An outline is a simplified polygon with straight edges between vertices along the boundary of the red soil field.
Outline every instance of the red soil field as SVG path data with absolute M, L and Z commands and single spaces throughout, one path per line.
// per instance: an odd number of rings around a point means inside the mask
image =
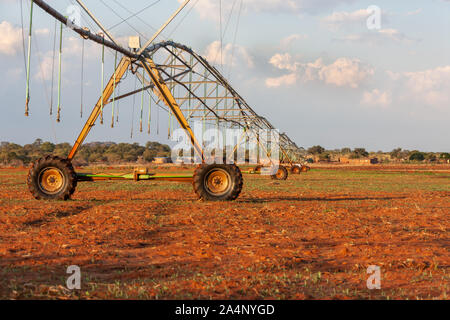
M 114 182 L 80 183 L 72 200 L 65 202 L 45 202 L 33 200 L 25 184 L 27 169 L 0 169 L 0 299 L 448 299 L 450 280 L 450 218 L 450 166 L 430 167 L 404 165 L 392 167 L 338 167 L 316 168 L 307 173 L 289 177 L 288 181 L 275 181 L 263 176 L 245 176 L 244 191 L 238 201 L 223 203 L 200 202 L 196 198 L 191 185 L 171 182 Z M 70 291 L 66 288 L 67 268 L 70 264 L 81 267 L 82 289 Z M 368 265 L 378 265 L 381 269 L 381 290 L 369 290 L 366 285 Z

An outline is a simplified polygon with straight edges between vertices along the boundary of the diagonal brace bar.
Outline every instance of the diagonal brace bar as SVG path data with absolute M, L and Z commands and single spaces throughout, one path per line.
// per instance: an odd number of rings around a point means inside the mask
M 95 106 L 91 114 L 81 132 L 68 156 L 68 160 L 71 161 L 74 157 L 87 136 L 94 125 L 100 114 L 102 105 L 105 105 L 110 98 L 113 93 L 114 89 L 121 80 L 131 63 L 131 61 L 129 58 L 123 57 L 120 62 L 117 68 L 105 88 L 102 95 Z

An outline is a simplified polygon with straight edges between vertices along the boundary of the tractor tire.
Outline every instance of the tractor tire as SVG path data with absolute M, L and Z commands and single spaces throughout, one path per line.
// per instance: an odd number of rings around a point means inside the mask
M 193 182 L 193 187 L 195 192 L 201 200 L 208 201 L 232 201 L 238 198 L 242 190 L 243 184 L 243 179 L 241 171 L 236 165 L 216 164 L 202 164 L 197 167 L 194 173 Z
M 280 165 L 276 174 L 275 174 L 270 177 L 274 180 L 287 180 L 288 176 L 288 169 L 287 171 L 286 167 Z
M 291 173 L 294 174 L 300 174 L 302 171 L 300 166 L 296 165 L 295 165 L 291 167 Z
M 301 167 L 301 172 L 307 172 L 311 170 L 312 169 L 308 166 L 304 165 Z
M 35 161 L 30 168 L 27 179 L 27 183 L 29 190 L 35 199 L 40 200 L 68 200 L 75 191 L 77 184 L 77 177 L 74 169 L 70 161 L 56 156 L 46 156 Z

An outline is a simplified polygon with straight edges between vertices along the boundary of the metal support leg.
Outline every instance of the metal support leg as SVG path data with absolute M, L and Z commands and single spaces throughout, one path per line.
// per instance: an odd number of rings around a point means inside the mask
M 108 101 L 113 93 L 114 89 L 121 80 L 131 63 L 130 58 L 123 57 L 120 62 L 115 72 L 109 81 L 104 90 L 102 95 L 95 106 L 92 112 L 75 143 L 67 158 L 70 162 L 73 159 L 77 152 L 97 120 L 101 112 L 102 105 L 106 105 Z

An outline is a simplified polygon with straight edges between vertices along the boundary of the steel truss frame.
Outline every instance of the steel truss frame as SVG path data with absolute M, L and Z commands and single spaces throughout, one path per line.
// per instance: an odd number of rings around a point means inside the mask
M 112 49 L 122 54 L 121 60 L 92 111 L 68 156 L 69 162 L 73 159 L 106 105 L 111 102 L 111 96 L 128 70 L 132 71 L 143 84 L 143 89 L 134 91 L 115 98 L 117 100 L 145 90 L 156 97 L 157 103 L 162 103 L 168 107 L 170 115 L 176 119 L 179 125 L 186 133 L 197 156 L 204 162 L 205 158 L 202 143 L 195 136 L 191 126 L 192 121 L 201 121 L 205 129 L 210 128 L 238 128 L 243 129 L 247 136 L 235 145 L 234 149 L 239 148 L 239 143 L 245 143 L 252 135 L 257 137 L 257 142 L 270 157 L 270 152 L 264 147 L 271 143 L 269 139 L 257 136 L 260 130 L 272 130 L 276 128 L 266 119 L 258 115 L 227 81 L 216 68 L 209 64 L 207 60 L 188 47 L 171 41 L 166 41 L 150 45 L 136 53 L 126 49 L 98 35 L 92 34 L 89 30 L 76 26 L 72 26 L 73 30 L 84 38 L 89 39 Z M 296 145 L 284 132 L 280 137 L 281 162 L 292 166 L 296 162 L 301 161 L 303 150 Z M 65 25 L 68 19 L 41 0 L 34 0 L 34 3 Z M 126 176 L 116 176 L 112 177 L 104 176 L 96 179 L 120 179 Z M 79 176 L 79 180 L 95 180 L 94 176 Z M 144 179 L 153 179 L 158 176 L 146 174 L 141 174 Z M 187 178 L 183 175 L 182 180 Z M 140 68 L 143 72 L 138 72 Z

